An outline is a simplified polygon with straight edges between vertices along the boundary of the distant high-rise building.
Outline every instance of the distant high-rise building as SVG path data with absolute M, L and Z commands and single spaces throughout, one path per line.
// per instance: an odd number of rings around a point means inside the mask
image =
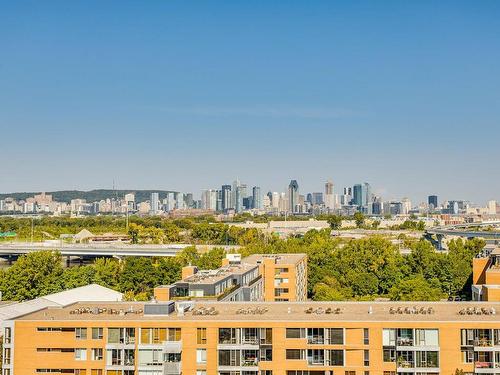
M 357 184 L 355 185 L 354 185 L 352 190 L 353 192 L 353 199 L 352 197 L 353 204 L 359 207 L 362 207 L 364 202 L 363 191 L 363 187 L 361 184 Z
M 191 193 L 187 193 L 184 195 L 184 199 L 185 205 L 187 208 L 195 208 L 196 203 L 194 202 L 193 198 L 193 194 Z
M 240 183 L 240 182 L 237 178 L 233 183 L 233 189 L 232 187 L 233 195 L 233 208 L 234 208 L 236 212 L 242 212 L 243 210 L 243 198 L 246 197 L 246 185 Z
M 333 182 L 329 181 L 328 180 L 325 184 L 324 204 L 327 209 L 334 209 L 335 207 L 335 203 L 334 186 Z
M 255 209 L 262 209 L 262 200 L 261 191 L 260 187 L 256 186 L 255 185 L 252 189 L 252 199 L 253 197 L 252 203 L 252 207 Z
M 207 189 L 209 190 L 204 190 L 202 191 L 201 202 L 201 208 L 203 209 L 210 210 L 214 210 L 214 212 L 217 208 L 217 191 L 212 189 Z
M 233 208 L 234 208 L 232 204 L 232 194 L 231 185 L 222 185 L 222 208 L 223 210 L 227 210 Z
M 438 196 L 434 195 L 430 195 L 429 197 L 428 195 L 428 204 L 431 209 L 434 209 L 438 207 Z
M 299 186 L 297 181 L 295 180 L 291 180 L 291 181 L 288 188 L 288 198 L 289 202 L 288 207 L 289 210 L 294 213 L 299 211 L 298 204 L 299 206 Z
M 159 212 L 160 208 L 159 193 L 155 192 L 153 192 L 152 194 L 151 192 L 150 203 L 150 214 L 153 215 L 157 215 Z
M 322 205 L 324 202 L 323 197 L 323 193 L 319 192 L 313 192 L 312 194 L 312 198 L 311 203 L 314 205 Z

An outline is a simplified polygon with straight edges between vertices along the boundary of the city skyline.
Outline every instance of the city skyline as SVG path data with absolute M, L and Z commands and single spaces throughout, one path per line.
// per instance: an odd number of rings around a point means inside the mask
M 480 202 L 499 198 L 500 175 L 496 166 L 500 115 L 500 49 L 498 45 L 500 4 L 494 1 L 474 2 L 325 2 L 257 4 L 235 3 L 197 4 L 175 1 L 138 5 L 132 2 L 45 3 L 33 2 L 5 4 L 0 17 L 0 40 L 4 50 L 0 73 L 0 117 L 2 174 L 0 192 L 111 188 L 114 179 L 117 187 L 139 189 L 165 188 L 192 192 L 217 186 L 223 181 L 232 181 L 234 176 L 270 191 L 281 191 L 291 179 L 297 179 L 305 191 L 321 191 L 325 179 L 332 178 L 338 187 L 370 181 L 375 193 L 391 198 L 407 196 L 416 201 L 425 201 L 428 194 Z

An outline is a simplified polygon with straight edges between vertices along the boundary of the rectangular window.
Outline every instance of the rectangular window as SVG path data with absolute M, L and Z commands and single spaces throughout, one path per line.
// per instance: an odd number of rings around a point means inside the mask
M 356 375 L 356 371 L 345 371 L 345 375 Z
M 92 330 L 92 339 L 94 340 L 98 340 L 103 338 L 103 328 L 99 327 L 93 327 Z
M 330 344 L 335 345 L 343 345 L 344 343 L 344 332 L 343 328 L 332 328 L 330 329 L 329 330 L 329 340 Z
M 305 329 L 301 328 L 286 328 L 286 338 L 288 339 L 292 339 L 297 338 L 297 339 L 301 338 L 305 338 Z
M 344 351 L 342 350 L 331 350 L 330 353 L 330 364 L 333 366 L 343 366 L 344 364 Z
M 197 328 L 197 344 L 206 344 L 207 342 L 207 329 L 205 328 Z
M 103 370 L 101 369 L 92 369 L 91 371 L 91 375 L 103 375 Z
M 289 288 L 275 288 L 275 297 L 280 297 L 281 295 L 289 293 Z
M 75 360 L 82 361 L 88 360 L 87 359 L 87 350 L 83 348 L 76 348 L 74 352 L 75 355 L 74 356 Z
M 383 350 L 383 361 L 386 362 L 395 362 L 396 360 L 396 351 L 395 349 L 385 348 Z
M 260 375 L 273 375 L 273 374 L 272 370 L 261 370 L 260 373 Z
M 11 329 L 10 327 L 6 327 L 4 331 L 4 343 L 6 344 L 10 344 L 11 342 L 11 335 L 12 337 Z
M 180 341 L 181 339 L 181 328 L 169 328 L 168 331 L 168 341 L 172 342 L 173 341 Z
M 286 359 L 289 360 L 299 360 L 304 359 L 304 350 L 298 349 L 286 349 Z
M 103 360 L 103 349 L 101 348 L 92 348 L 92 355 L 91 359 L 95 361 L 99 360 Z
M 272 361 L 272 348 L 261 348 L 260 351 L 260 361 Z
M 83 340 L 87 339 L 87 328 L 75 328 L 75 337 L 78 341 L 78 339 Z
M 364 366 L 368 366 L 370 365 L 369 361 L 370 363 L 369 354 L 369 350 L 364 350 Z
M 196 370 L 196 375 L 207 375 L 207 371 L 203 369 L 200 369 Z
M 396 329 L 383 329 L 383 346 L 396 346 Z
M 205 364 L 206 362 L 206 349 L 197 349 L 196 352 L 196 359 L 198 364 Z
M 369 345 L 369 330 L 368 328 L 364 328 L 363 331 L 363 341 L 364 345 Z
M 473 363 L 474 361 L 474 351 L 472 350 L 463 350 L 462 353 L 462 359 L 463 363 Z

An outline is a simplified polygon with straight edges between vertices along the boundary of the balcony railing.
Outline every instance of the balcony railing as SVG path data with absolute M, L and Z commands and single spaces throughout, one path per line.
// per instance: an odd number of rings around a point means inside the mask
M 313 366 L 323 366 L 325 365 L 325 361 L 324 358 L 308 358 L 307 363 L 308 361 L 308 365 Z
M 307 337 L 307 343 L 310 344 L 323 344 L 325 343 L 325 339 L 324 336 L 311 336 Z
M 489 368 L 494 368 L 494 366 L 493 362 L 476 361 L 475 363 L 475 367 L 478 368 L 486 368 L 491 369 Z
M 247 367 L 253 367 L 258 366 L 258 362 L 257 359 L 243 359 L 241 363 L 242 366 Z
M 414 340 L 411 338 L 398 338 L 397 341 L 397 346 L 413 346 Z
M 397 363 L 397 367 L 400 368 L 413 368 L 415 365 L 414 361 L 408 360 L 398 360 Z
M 474 340 L 474 346 L 482 347 L 486 347 L 493 346 L 493 340 L 484 338 L 480 339 L 478 339 Z

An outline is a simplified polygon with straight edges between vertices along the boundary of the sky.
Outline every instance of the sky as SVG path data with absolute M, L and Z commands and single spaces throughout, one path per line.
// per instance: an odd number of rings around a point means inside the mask
M 291 178 L 298 180 L 300 192 L 322 191 L 325 180 L 332 179 L 337 189 L 366 181 L 385 199 L 408 197 L 417 202 L 434 193 L 443 199 L 464 199 L 480 203 L 500 197 L 500 1 L 242 1 L 164 1 L 0 1 L 0 192 L 109 188 L 128 189 L 159 189 L 195 192 L 232 182 L 237 177 L 250 186 L 259 185 L 263 191 L 284 191 Z

